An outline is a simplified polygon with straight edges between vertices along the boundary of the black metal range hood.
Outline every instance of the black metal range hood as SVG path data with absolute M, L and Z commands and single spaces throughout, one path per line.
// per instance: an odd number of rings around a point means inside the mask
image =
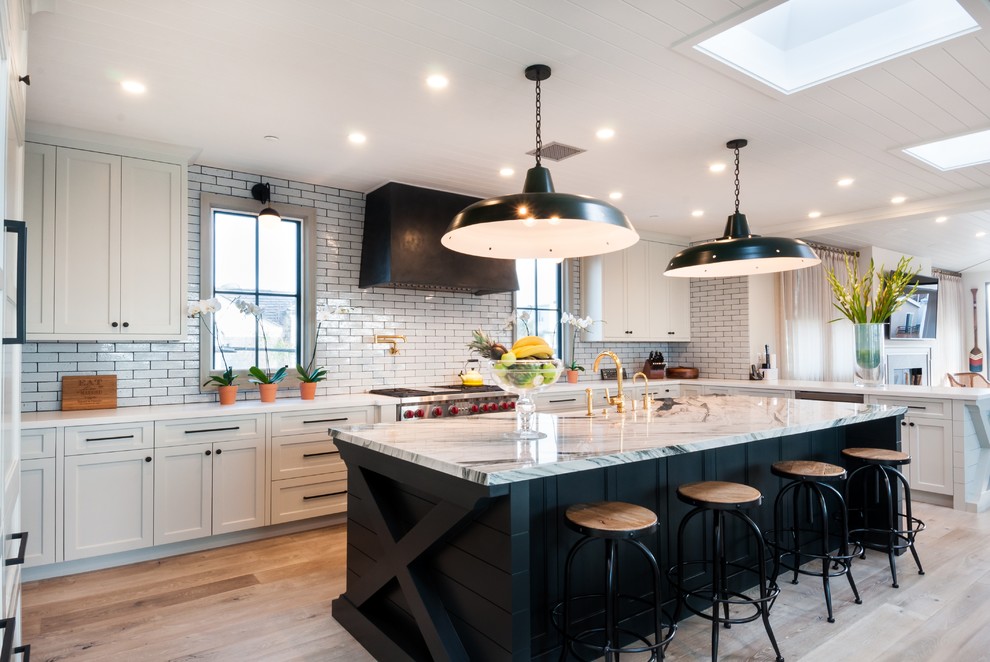
M 361 288 L 384 286 L 403 288 L 470 292 L 478 296 L 518 290 L 515 261 L 476 257 L 452 251 L 441 245 L 441 238 L 455 214 L 480 199 L 472 197 L 391 182 L 367 194 L 359 284 Z

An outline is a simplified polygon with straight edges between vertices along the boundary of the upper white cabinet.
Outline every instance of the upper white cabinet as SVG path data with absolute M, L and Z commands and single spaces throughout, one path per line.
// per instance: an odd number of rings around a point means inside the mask
M 36 143 L 26 143 L 25 218 L 28 225 L 28 272 L 27 333 L 31 339 L 71 340 L 127 338 L 153 340 L 180 339 L 185 336 L 183 300 L 184 168 L 179 164 Z
M 589 341 L 690 341 L 690 327 L 689 279 L 663 277 L 663 272 L 669 260 L 681 247 L 654 241 L 642 240 L 626 250 L 597 256 L 583 257 L 581 287 L 583 313 L 603 322 L 594 325 L 584 338 Z

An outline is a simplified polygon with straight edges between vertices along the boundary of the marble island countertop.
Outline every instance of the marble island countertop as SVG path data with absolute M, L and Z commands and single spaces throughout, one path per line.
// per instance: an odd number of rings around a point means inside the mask
M 483 485 L 501 484 L 658 457 L 698 451 L 841 426 L 905 413 L 907 408 L 776 398 L 758 398 L 743 396 L 690 396 L 658 401 L 649 412 L 600 413 L 588 419 L 583 410 L 556 414 L 537 414 L 536 428 L 548 436 L 527 442 L 504 437 L 515 429 L 515 416 L 511 414 L 463 418 L 349 426 L 333 430 L 334 438 Z

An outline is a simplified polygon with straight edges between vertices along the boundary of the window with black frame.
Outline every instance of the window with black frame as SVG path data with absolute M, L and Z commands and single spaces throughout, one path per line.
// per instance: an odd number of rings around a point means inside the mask
M 561 302 L 562 297 L 561 282 L 561 263 L 550 260 L 520 259 L 516 263 L 519 288 L 515 295 L 516 309 L 516 322 L 515 333 L 517 338 L 527 335 L 535 335 L 543 337 L 554 350 L 557 356 L 562 356 L 560 321 L 562 313 Z

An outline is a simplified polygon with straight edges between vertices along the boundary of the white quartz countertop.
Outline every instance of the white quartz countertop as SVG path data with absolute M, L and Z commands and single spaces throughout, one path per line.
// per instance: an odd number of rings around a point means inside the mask
M 206 403 L 125 407 L 114 409 L 71 411 L 30 412 L 21 414 L 21 427 L 26 429 L 72 425 L 89 425 L 189 418 L 207 418 L 220 416 L 245 415 L 368 406 L 397 404 L 394 398 L 369 394 L 350 394 L 318 397 L 313 400 L 303 400 L 299 398 L 278 399 L 273 403 L 263 403 L 259 400 L 239 401 L 231 405 L 222 406 L 217 403 Z
M 583 411 L 559 414 L 538 414 L 537 428 L 548 435 L 540 440 L 520 441 L 503 437 L 515 429 L 515 415 L 492 415 L 463 418 L 347 426 L 333 431 L 334 438 L 483 485 L 495 485 L 672 455 L 699 451 L 846 425 L 906 413 L 906 408 L 766 397 L 730 396 L 692 396 L 675 398 L 671 403 L 659 403 L 649 411 L 600 414 L 587 418 Z
M 770 389 L 793 391 L 808 391 L 826 393 L 862 393 L 866 395 L 891 396 L 905 396 L 917 398 L 934 398 L 960 400 L 971 400 L 990 399 L 990 388 L 965 388 L 894 385 L 878 387 L 859 387 L 847 382 L 829 382 L 794 380 L 742 380 L 698 378 L 700 379 L 655 379 L 649 381 L 651 389 L 668 385 L 726 386 L 733 388 Z M 590 387 L 596 389 L 608 387 L 614 395 L 618 383 L 613 380 L 601 380 L 596 377 L 581 380 L 576 384 L 570 384 L 563 380 L 547 388 L 545 394 L 581 392 Z M 634 388 L 631 379 L 624 379 L 624 388 Z M 643 380 L 636 380 L 635 388 L 642 389 Z

